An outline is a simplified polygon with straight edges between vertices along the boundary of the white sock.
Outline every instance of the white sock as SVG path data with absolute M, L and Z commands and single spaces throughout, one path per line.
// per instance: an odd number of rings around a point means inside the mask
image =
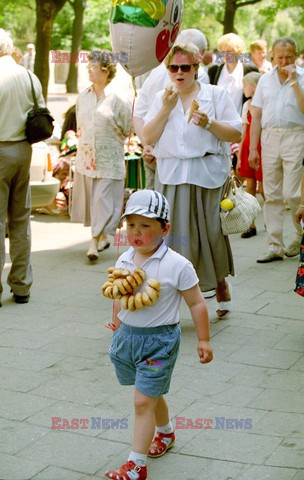
M 128 458 L 128 461 L 132 461 L 137 465 L 141 466 L 145 466 L 147 462 L 147 455 L 131 451 L 131 452 Z
M 169 423 L 161 427 L 157 426 L 157 431 L 164 434 L 169 434 L 174 432 L 174 429 L 171 421 L 169 421 Z

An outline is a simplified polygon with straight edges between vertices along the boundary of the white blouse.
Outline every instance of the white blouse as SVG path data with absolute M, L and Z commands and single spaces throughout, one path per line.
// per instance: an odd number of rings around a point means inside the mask
M 218 188 L 224 184 L 230 171 L 230 147 L 229 143 L 221 141 L 209 131 L 188 121 L 189 110 L 184 112 L 182 103 L 179 97 L 177 104 L 171 112 L 163 132 L 155 146 L 154 153 L 157 159 L 157 171 L 161 183 L 175 185 L 187 183 L 207 188 Z M 216 119 L 222 123 L 228 124 L 240 132 L 242 131 L 242 124 L 241 119 L 234 105 L 227 92 L 221 87 L 209 85 L 201 85 L 196 101 L 200 104 L 200 109 L 212 119 Z M 145 124 L 149 123 L 161 109 L 164 90 L 157 93 L 151 108 L 145 118 Z M 212 154 L 205 157 L 206 153 Z
M 114 93 L 107 95 L 102 95 L 98 100 L 92 86 L 80 93 L 76 105 L 77 127 L 77 134 L 79 138 L 79 142 L 76 160 L 76 170 L 81 173 L 90 177 L 97 178 L 108 178 L 116 180 L 124 180 L 125 172 L 124 147 L 124 139 L 129 135 L 131 126 L 131 104 L 129 100 Z

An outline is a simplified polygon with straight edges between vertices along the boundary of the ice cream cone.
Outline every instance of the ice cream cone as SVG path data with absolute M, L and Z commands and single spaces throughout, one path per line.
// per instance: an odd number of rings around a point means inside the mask
M 190 106 L 190 110 L 188 118 L 188 123 L 190 122 L 194 111 L 199 109 L 199 104 L 193 99 Z

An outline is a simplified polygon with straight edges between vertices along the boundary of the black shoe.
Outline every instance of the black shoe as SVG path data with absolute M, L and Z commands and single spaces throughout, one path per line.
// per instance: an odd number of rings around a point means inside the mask
M 250 227 L 249 229 L 242 234 L 241 233 L 241 238 L 249 238 L 253 236 L 256 236 L 257 234 L 256 227 Z
M 28 303 L 30 298 L 30 294 L 23 296 L 18 295 L 14 294 L 13 293 L 13 298 L 15 302 L 15 303 L 20 304 L 24 304 Z

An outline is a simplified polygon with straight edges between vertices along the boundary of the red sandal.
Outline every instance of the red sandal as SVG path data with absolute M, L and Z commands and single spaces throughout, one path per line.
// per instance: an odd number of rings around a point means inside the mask
M 108 479 L 123 480 L 130 479 L 133 480 L 147 480 L 147 466 L 141 466 L 137 465 L 132 461 L 128 461 L 118 469 L 114 470 L 106 471 L 103 477 Z
M 151 457 L 159 457 L 165 454 L 168 450 L 174 446 L 175 440 L 175 433 L 173 432 L 168 434 L 164 434 L 159 432 L 156 432 L 156 434 L 149 449 L 148 456 Z

